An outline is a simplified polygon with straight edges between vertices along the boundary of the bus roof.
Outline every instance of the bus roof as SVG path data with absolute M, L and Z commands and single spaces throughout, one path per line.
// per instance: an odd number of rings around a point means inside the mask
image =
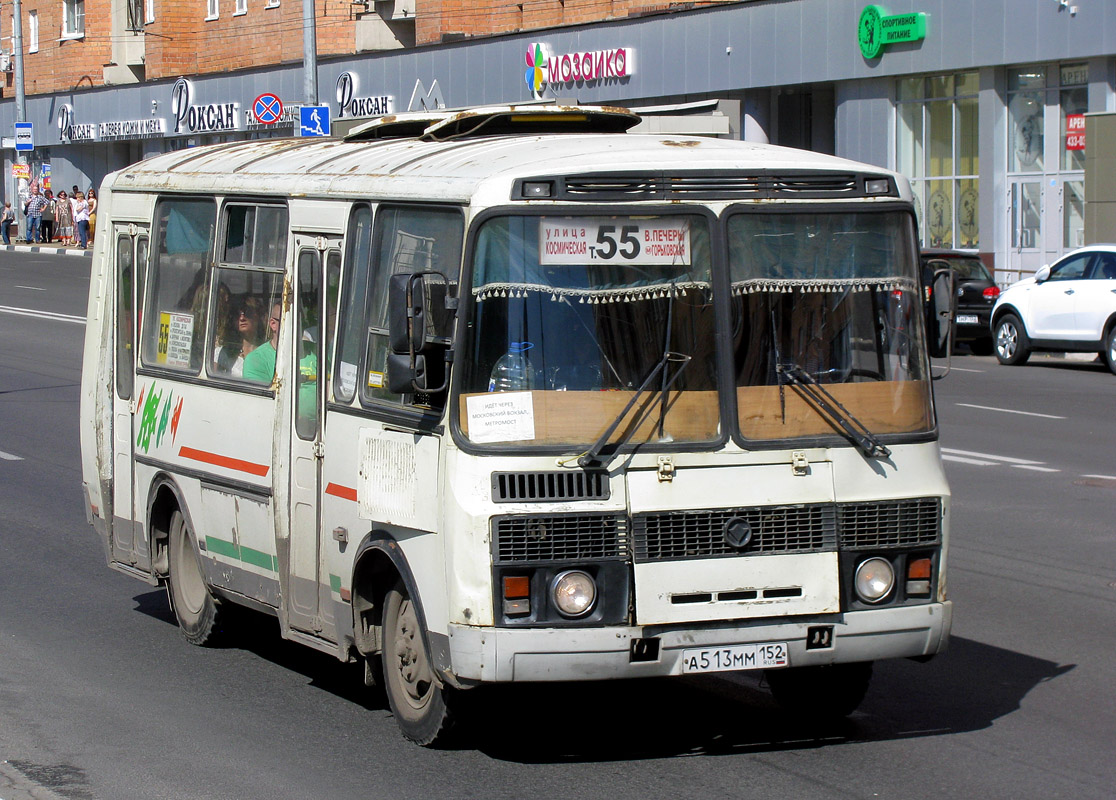
M 540 133 L 537 121 L 522 135 L 497 126 L 498 135 L 484 135 L 484 126 L 438 138 L 428 132 L 445 130 L 447 117 L 426 115 L 428 134 L 360 140 L 278 138 L 192 148 L 156 156 L 122 169 L 105 181 L 112 191 L 197 192 L 291 196 L 350 197 L 439 200 L 487 205 L 508 202 L 512 184 L 525 179 L 553 176 L 579 176 L 589 185 L 595 177 L 626 176 L 621 184 L 610 184 L 611 194 L 577 200 L 618 200 L 626 188 L 629 199 L 656 199 L 629 190 L 633 186 L 645 187 L 665 175 L 728 176 L 737 182 L 782 176 L 891 175 L 888 171 L 816 153 L 735 140 L 688 136 L 611 133 Z M 416 129 L 392 118 L 391 124 L 414 135 Z M 706 184 L 705 200 L 714 196 L 716 185 Z M 569 130 L 556 122 L 556 131 Z M 501 121 L 511 119 L 505 109 Z

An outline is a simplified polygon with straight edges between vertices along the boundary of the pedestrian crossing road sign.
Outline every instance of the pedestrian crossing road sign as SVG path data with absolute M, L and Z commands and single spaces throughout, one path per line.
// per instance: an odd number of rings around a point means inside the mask
M 300 130 L 299 135 L 303 137 L 326 137 L 331 135 L 330 111 L 328 106 L 301 106 L 300 111 Z

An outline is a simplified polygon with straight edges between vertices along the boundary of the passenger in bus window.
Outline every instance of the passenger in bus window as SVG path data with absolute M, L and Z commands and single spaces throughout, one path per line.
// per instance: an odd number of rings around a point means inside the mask
M 217 372 L 234 377 L 242 377 L 245 357 L 256 349 L 263 340 L 263 304 L 258 297 L 250 296 L 243 298 L 240 303 L 234 305 L 227 300 L 228 290 L 223 284 L 219 288 L 217 315 L 222 325 L 215 348 L 213 362 Z
M 244 358 L 243 369 L 243 377 L 248 380 L 264 383 L 270 383 L 274 376 L 281 314 L 281 304 L 277 302 L 272 305 L 268 322 L 269 340 L 254 349 Z

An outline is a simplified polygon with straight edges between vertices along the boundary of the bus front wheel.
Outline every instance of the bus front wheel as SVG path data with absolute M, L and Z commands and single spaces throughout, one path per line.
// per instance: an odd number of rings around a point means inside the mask
M 181 629 L 186 639 L 196 645 L 214 644 L 220 629 L 222 607 L 205 582 L 193 535 L 180 511 L 176 510 L 171 516 L 168 540 L 168 592 L 172 606 Z
M 399 727 L 406 738 L 421 745 L 433 745 L 449 731 L 453 721 L 448 700 L 450 691 L 437 680 L 427 650 L 414 603 L 403 586 L 398 584 L 386 594 L 384 605 L 383 654 L 384 686 L 390 707 Z
M 775 699 L 783 709 L 799 717 L 822 720 L 843 718 L 855 711 L 866 695 L 872 675 L 872 661 L 769 670 L 764 675 Z

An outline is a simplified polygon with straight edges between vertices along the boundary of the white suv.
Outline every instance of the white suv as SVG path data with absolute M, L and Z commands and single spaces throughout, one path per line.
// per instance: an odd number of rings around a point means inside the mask
M 1026 362 L 1032 351 L 1099 352 L 1111 371 L 1116 374 L 1116 245 L 1092 245 L 1069 253 L 1053 265 L 1040 268 L 1032 278 L 1021 280 L 1002 292 L 993 309 L 991 323 L 997 358 L 1001 364 L 1018 365 Z

